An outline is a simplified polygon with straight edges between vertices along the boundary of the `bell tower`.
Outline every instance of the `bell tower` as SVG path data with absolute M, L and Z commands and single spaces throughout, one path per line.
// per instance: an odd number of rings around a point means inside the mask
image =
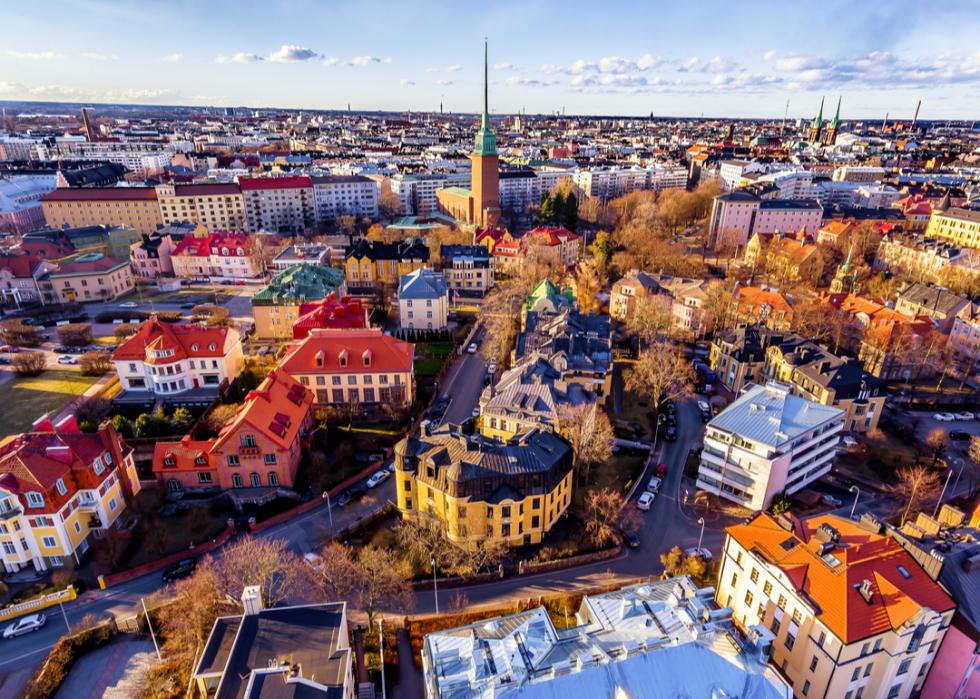
M 471 156 L 472 163 L 471 186 L 475 223 L 484 226 L 495 225 L 499 222 L 500 214 L 499 191 L 499 160 L 496 148 L 496 140 L 491 125 L 488 107 L 488 47 L 485 41 L 484 72 L 484 104 L 480 127 L 475 136 L 474 150 Z

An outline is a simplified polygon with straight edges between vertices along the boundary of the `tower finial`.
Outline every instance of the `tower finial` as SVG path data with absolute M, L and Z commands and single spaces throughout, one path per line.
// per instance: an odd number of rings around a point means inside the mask
M 488 100 L 488 41 L 486 37 L 484 37 L 485 41 L 484 72 L 484 97 L 483 120 L 483 124 L 487 125 L 489 121 Z

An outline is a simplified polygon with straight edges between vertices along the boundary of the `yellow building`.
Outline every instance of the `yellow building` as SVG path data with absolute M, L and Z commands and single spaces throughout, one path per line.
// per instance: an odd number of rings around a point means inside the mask
M 92 535 L 99 537 L 112 527 L 141 486 L 131 452 L 108 421 L 94 433 L 81 433 L 72 415 L 55 424 L 45 415 L 33 424 L 31 432 L 9 437 L 0 442 L 0 554 L 6 572 L 16 572 L 30 565 L 39 572 L 55 567 L 78 565 L 90 546 Z
M 946 209 L 940 207 L 933 210 L 925 231 L 925 236 L 943 239 L 959 246 L 980 249 L 980 211 L 953 207 Z
M 71 228 L 95 225 L 110 225 L 131 228 L 142 234 L 151 234 L 164 224 L 155 189 L 150 187 L 115 187 L 111 188 L 59 188 L 40 199 L 47 226 L 54 229 Z
M 393 286 L 398 284 L 401 277 L 425 266 L 429 260 L 430 252 L 427 246 L 417 239 L 410 239 L 394 243 L 386 243 L 361 239 L 346 254 L 344 267 L 347 284 L 350 289 L 362 289 L 386 285 Z
M 424 427 L 420 437 L 407 437 L 394 448 L 397 504 L 404 518 L 433 517 L 444 525 L 447 539 L 460 547 L 472 549 L 485 542 L 516 546 L 538 543 L 570 505 L 573 476 L 571 449 L 567 442 L 548 432 L 534 431 L 525 433 L 506 443 L 476 435 L 453 434 L 446 430 L 431 435 Z
M 244 197 L 238 185 L 230 183 L 180 185 L 166 184 L 159 185 L 155 188 L 163 221 L 167 225 L 178 222 L 185 221 L 202 225 L 211 230 L 220 231 L 246 231 L 246 218 Z
M 129 260 L 118 260 L 99 253 L 86 253 L 63 265 L 49 275 L 49 281 L 60 302 L 64 303 L 112 300 L 134 289 L 134 282 Z

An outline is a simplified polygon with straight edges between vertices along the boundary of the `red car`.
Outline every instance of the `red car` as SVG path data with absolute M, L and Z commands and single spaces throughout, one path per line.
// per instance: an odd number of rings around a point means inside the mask
M 667 469 L 667 464 L 661 463 L 656 467 L 656 472 L 657 476 L 662 478 L 666 475 Z

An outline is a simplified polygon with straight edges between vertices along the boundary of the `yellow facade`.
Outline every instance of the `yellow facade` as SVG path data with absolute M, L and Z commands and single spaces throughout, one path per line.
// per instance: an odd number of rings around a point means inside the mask
M 172 185 L 161 185 L 156 188 L 162 218 L 165 225 L 185 221 L 189 221 L 217 231 L 241 231 L 246 229 L 246 219 L 244 197 L 240 191 L 226 193 L 208 191 L 214 189 L 226 187 L 225 185 L 177 188 Z M 196 189 L 202 192 L 182 196 L 178 193 Z
M 50 278 L 54 290 L 60 302 L 64 303 L 109 300 L 116 298 L 134 289 L 134 282 L 130 266 L 127 261 L 110 270 L 90 273 L 60 275 L 52 274 Z
M 946 240 L 958 246 L 976 249 L 980 248 L 980 212 L 961 209 L 952 209 L 948 211 L 933 211 L 925 231 L 926 236 Z
M 423 267 L 425 262 L 418 260 L 404 260 L 384 259 L 373 261 L 366 257 L 362 258 L 349 257 L 345 261 L 345 274 L 348 285 L 354 287 L 381 284 L 397 285 L 402 277 Z
M 252 308 L 255 324 L 255 336 L 264 339 L 293 339 L 293 327 L 299 316 L 299 305 L 257 305 Z
M 113 199 L 83 198 L 75 200 L 42 200 L 41 204 L 47 226 L 54 229 L 99 225 L 111 225 L 131 228 L 142 234 L 154 233 L 163 222 L 158 202 L 155 198 Z

